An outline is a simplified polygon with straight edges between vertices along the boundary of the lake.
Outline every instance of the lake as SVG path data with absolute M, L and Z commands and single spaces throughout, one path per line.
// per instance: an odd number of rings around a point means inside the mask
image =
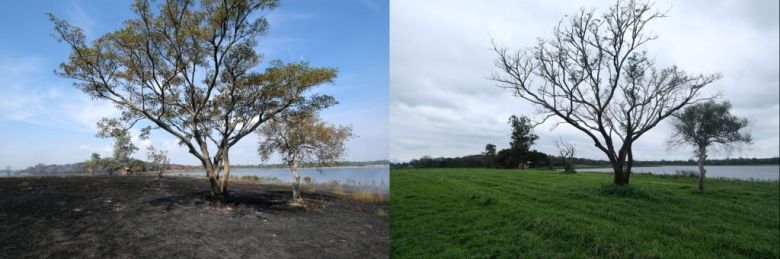
M 323 168 L 319 170 L 312 168 L 300 168 L 299 173 L 303 182 L 304 177 L 310 177 L 314 183 L 328 183 L 335 181 L 341 184 L 359 187 L 359 189 L 372 190 L 383 192 L 387 192 L 389 187 L 389 168 L 386 166 L 374 166 L 370 167 L 345 167 Z M 255 176 L 267 178 L 277 178 L 281 181 L 291 183 L 292 177 L 290 169 L 286 168 L 231 168 L 230 177 Z M 170 175 L 177 175 L 202 177 L 206 176 L 205 171 L 179 171 L 169 172 Z
M 706 177 L 711 178 L 728 178 L 748 180 L 750 179 L 757 180 L 776 180 L 780 179 L 780 166 L 776 165 L 755 165 L 749 166 L 741 165 L 727 166 L 705 166 L 706 172 Z M 641 173 L 664 174 L 675 174 L 678 170 L 695 171 L 698 175 L 698 166 L 667 166 L 645 167 L 636 167 L 632 168 L 632 172 Z M 612 172 L 612 168 L 583 168 L 581 169 L 575 169 L 579 172 Z

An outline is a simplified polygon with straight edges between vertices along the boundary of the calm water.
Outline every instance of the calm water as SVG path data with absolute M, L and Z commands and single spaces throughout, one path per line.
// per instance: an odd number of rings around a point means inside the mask
M 722 178 L 747 179 L 766 180 L 776 180 L 780 179 L 780 166 L 774 165 L 738 166 L 705 166 L 706 171 L 706 177 L 713 178 L 719 177 Z M 632 168 L 632 172 L 637 172 L 657 174 L 674 174 L 679 170 L 694 171 L 698 173 L 698 166 L 658 166 L 656 167 L 636 167 Z M 611 168 L 585 168 L 576 170 L 580 172 L 612 172 Z
M 347 185 L 356 186 L 362 189 L 369 189 L 387 192 L 389 185 L 389 170 L 387 166 L 379 166 L 375 167 L 351 167 L 329 168 L 323 168 L 319 170 L 312 168 L 302 168 L 298 170 L 303 182 L 303 177 L 310 177 L 314 183 L 328 183 L 334 181 Z M 275 177 L 284 182 L 292 182 L 292 177 L 290 169 L 284 168 L 232 168 L 230 175 L 232 177 L 250 176 L 267 177 Z M 205 171 L 192 171 L 190 172 L 170 172 L 171 175 L 177 175 L 181 173 L 186 176 L 192 176 L 205 177 Z

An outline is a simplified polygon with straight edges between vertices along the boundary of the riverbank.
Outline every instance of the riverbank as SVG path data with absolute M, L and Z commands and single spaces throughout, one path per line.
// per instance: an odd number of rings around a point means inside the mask
M 336 258 L 385 258 L 388 251 L 388 205 L 381 200 L 365 201 L 343 189 L 332 190 L 319 185 L 317 189 L 303 189 L 307 207 L 289 205 L 290 185 L 259 184 L 249 181 L 230 181 L 231 194 L 226 207 L 214 207 L 208 196 L 208 183 L 203 179 L 183 177 L 166 177 L 161 179 L 145 176 L 116 177 L 98 176 L 49 176 L 0 178 L 0 258 L 29 257 L 145 257 L 230 258 L 262 257 L 269 258 L 331 257 Z
M 612 175 L 599 173 L 565 174 L 544 170 L 454 169 L 392 169 L 391 174 L 391 256 L 401 258 L 452 258 L 465 257 L 498 258 L 608 257 L 615 258 L 722 258 L 726 257 L 759 258 L 780 258 L 780 187 L 777 181 L 769 182 L 727 180 L 709 180 L 705 183 L 706 193 L 696 193 L 696 179 L 633 175 L 630 188 L 616 188 L 611 185 Z

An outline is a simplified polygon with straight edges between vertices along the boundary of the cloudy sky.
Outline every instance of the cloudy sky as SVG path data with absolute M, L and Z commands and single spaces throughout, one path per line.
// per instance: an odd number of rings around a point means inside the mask
M 549 38 L 553 27 L 565 15 L 576 13 L 581 7 L 594 8 L 601 13 L 611 1 L 509 1 L 393 0 L 390 4 L 390 155 L 392 161 L 405 161 L 425 155 L 438 156 L 460 156 L 482 152 L 486 143 L 494 143 L 500 148 L 508 147 L 510 129 L 506 122 L 511 114 L 534 116 L 534 107 L 502 90 L 486 79 L 494 70 L 494 55 L 490 50 L 491 38 L 511 49 L 532 47 L 538 37 Z M 675 64 L 691 73 L 721 73 L 724 78 L 709 87 L 705 94 L 720 93 L 733 104 L 733 113 L 752 119 L 751 131 L 755 144 L 730 152 L 719 152 L 710 157 L 765 157 L 778 156 L 779 100 L 778 85 L 778 2 L 773 0 L 720 0 L 658 1 L 655 5 L 662 10 L 670 9 L 668 18 L 657 20 L 649 29 L 660 37 L 646 47 L 660 68 Z M 689 148 L 669 149 L 664 143 L 671 133 L 670 125 L 663 122 L 634 144 L 634 156 L 640 160 L 663 159 L 687 159 L 692 156 Z M 533 149 L 555 154 L 554 141 L 561 136 L 578 146 L 577 156 L 598 159 L 605 158 L 582 133 L 569 126 L 560 126 L 554 129 L 547 123 L 537 127 L 536 132 L 540 137 Z
M 69 49 L 52 37 L 53 27 L 44 14 L 50 12 L 83 29 L 89 40 L 116 29 L 133 14 L 129 11 L 130 1 L 52 1 L 15 1 L 7 3 L 0 11 L 0 97 L 0 166 L 9 165 L 17 169 L 40 163 L 71 163 L 86 160 L 93 151 L 108 157 L 111 153 L 111 140 L 95 138 L 96 123 L 101 117 L 117 115 L 117 111 L 110 104 L 93 101 L 72 86 L 72 82 L 54 75 L 53 70 L 68 57 Z M 352 0 L 348 1 L 282 1 L 281 6 L 268 14 L 270 33 L 259 40 L 258 50 L 265 55 L 266 60 L 279 59 L 287 61 L 309 60 L 313 66 L 336 67 L 340 70 L 335 84 L 323 86 L 321 92 L 334 96 L 342 103 L 324 112 L 321 116 L 328 122 L 338 124 L 351 124 L 358 138 L 349 142 L 347 161 L 388 159 L 388 7 L 386 2 L 374 0 Z M 133 156 L 145 159 L 144 146 L 152 144 L 156 147 L 169 150 L 173 163 L 196 164 L 198 162 L 163 131 L 153 132 L 151 141 L 143 142 L 133 139 L 143 149 Z M 253 164 L 260 163 L 256 150 L 258 137 L 250 134 L 230 151 L 233 164 Z

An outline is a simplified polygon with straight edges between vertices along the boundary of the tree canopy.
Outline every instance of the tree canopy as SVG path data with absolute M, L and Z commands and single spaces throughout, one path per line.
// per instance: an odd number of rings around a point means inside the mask
M 264 57 L 255 50 L 258 38 L 268 31 L 268 23 L 262 12 L 275 8 L 279 2 L 275 0 L 241 0 L 163 1 L 155 7 L 148 0 L 137 0 L 131 5 L 136 17 L 124 22 L 122 27 L 88 42 L 81 29 L 72 26 L 66 21 L 49 14 L 55 26 L 56 38 L 71 47 L 70 55 L 57 72 L 64 77 L 73 79 L 76 87 L 95 99 L 111 102 L 121 111 L 121 116 L 115 119 L 130 128 L 141 120 L 148 124 L 140 130 L 145 137 L 153 129 L 161 129 L 174 137 L 203 165 L 209 180 L 211 193 L 215 198 L 226 195 L 230 169 L 229 154 L 230 148 L 261 125 L 283 111 L 325 107 L 335 102 L 332 96 L 311 94 L 310 90 L 319 85 L 333 82 L 337 72 L 335 68 L 311 67 L 307 62 L 285 63 L 278 60 L 270 61 L 264 71 L 257 69 Z
M 650 3 L 631 0 L 623 1 L 619 0 L 600 16 L 593 9 L 581 11 L 564 19 L 554 28 L 552 37 L 539 40 L 537 45 L 531 48 L 511 51 L 494 43 L 494 50 L 497 56 L 496 65 L 498 71 L 491 76 L 492 80 L 515 95 L 535 105 L 544 119 L 553 118 L 559 123 L 569 124 L 590 138 L 596 147 L 606 155 L 614 170 L 614 183 L 618 185 L 628 185 L 633 158 L 632 146 L 635 141 L 675 112 L 689 104 L 708 99 L 700 97 L 700 92 L 704 87 L 720 78 L 720 74 L 688 74 L 674 65 L 658 68 L 646 49 L 647 43 L 658 37 L 646 31 L 650 23 L 665 16 Z

